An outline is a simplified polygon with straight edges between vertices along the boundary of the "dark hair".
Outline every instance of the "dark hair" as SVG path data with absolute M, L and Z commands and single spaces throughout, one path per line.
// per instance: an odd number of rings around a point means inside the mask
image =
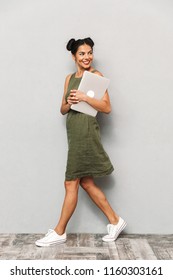
M 72 54 L 75 55 L 77 51 L 80 46 L 86 44 L 90 46 L 92 49 L 94 45 L 94 44 L 93 40 L 89 37 L 87 38 L 75 40 L 74 38 L 70 39 L 66 46 L 66 47 L 69 52 L 70 50 Z

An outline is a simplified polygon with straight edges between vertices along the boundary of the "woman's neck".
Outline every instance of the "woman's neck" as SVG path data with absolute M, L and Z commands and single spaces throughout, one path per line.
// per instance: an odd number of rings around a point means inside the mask
M 91 68 L 85 69 L 77 68 L 76 75 L 76 77 L 82 77 L 85 70 L 86 71 L 90 71 L 90 72 L 95 69 L 93 67 L 89 67 Z

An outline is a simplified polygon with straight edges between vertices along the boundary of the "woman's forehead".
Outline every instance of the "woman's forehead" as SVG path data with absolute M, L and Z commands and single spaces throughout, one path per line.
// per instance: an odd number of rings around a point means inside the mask
M 79 45 L 78 52 L 88 52 L 93 49 L 89 46 L 90 45 L 84 44 L 80 46 Z

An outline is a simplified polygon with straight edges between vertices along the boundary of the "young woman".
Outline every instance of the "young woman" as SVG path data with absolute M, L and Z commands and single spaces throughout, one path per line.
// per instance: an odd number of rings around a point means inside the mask
M 64 94 L 62 99 L 61 112 L 63 115 L 68 114 L 66 120 L 68 143 L 68 156 L 65 177 L 65 188 L 66 192 L 60 218 L 59 221 L 54 230 L 49 230 L 47 234 L 41 239 L 36 241 L 36 246 L 48 246 L 58 243 L 62 243 L 66 241 L 66 226 L 76 207 L 78 198 L 78 190 L 80 185 L 85 190 L 96 205 L 98 206 L 108 219 L 109 223 L 107 227 L 108 234 L 101 239 L 106 242 L 114 241 L 125 227 L 126 223 L 122 218 L 117 215 L 110 205 L 101 189 L 97 187 L 94 181 L 94 177 L 99 177 L 111 174 L 114 169 L 107 154 L 102 146 L 100 138 L 99 126 L 95 117 L 72 110 L 71 105 L 82 101 L 87 103 L 100 112 L 109 114 L 111 110 L 111 105 L 107 90 L 101 100 L 90 97 L 78 90 L 78 87 L 84 71 L 89 71 L 98 75 L 102 75 L 100 72 L 93 68 L 92 64 L 93 60 L 93 49 L 94 43 L 91 38 L 77 39 L 71 39 L 67 45 L 67 50 L 71 51 L 73 60 L 75 61 L 76 67 L 76 72 L 67 76 L 65 81 Z

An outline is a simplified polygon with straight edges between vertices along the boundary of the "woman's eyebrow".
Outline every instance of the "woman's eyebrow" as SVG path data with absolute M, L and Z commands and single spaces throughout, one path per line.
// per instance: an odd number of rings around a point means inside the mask
M 85 54 L 85 52 L 83 52 L 81 51 L 78 53 Z M 88 51 L 88 53 L 94 52 L 92 50 Z M 87 52 L 86 53 L 87 53 Z

